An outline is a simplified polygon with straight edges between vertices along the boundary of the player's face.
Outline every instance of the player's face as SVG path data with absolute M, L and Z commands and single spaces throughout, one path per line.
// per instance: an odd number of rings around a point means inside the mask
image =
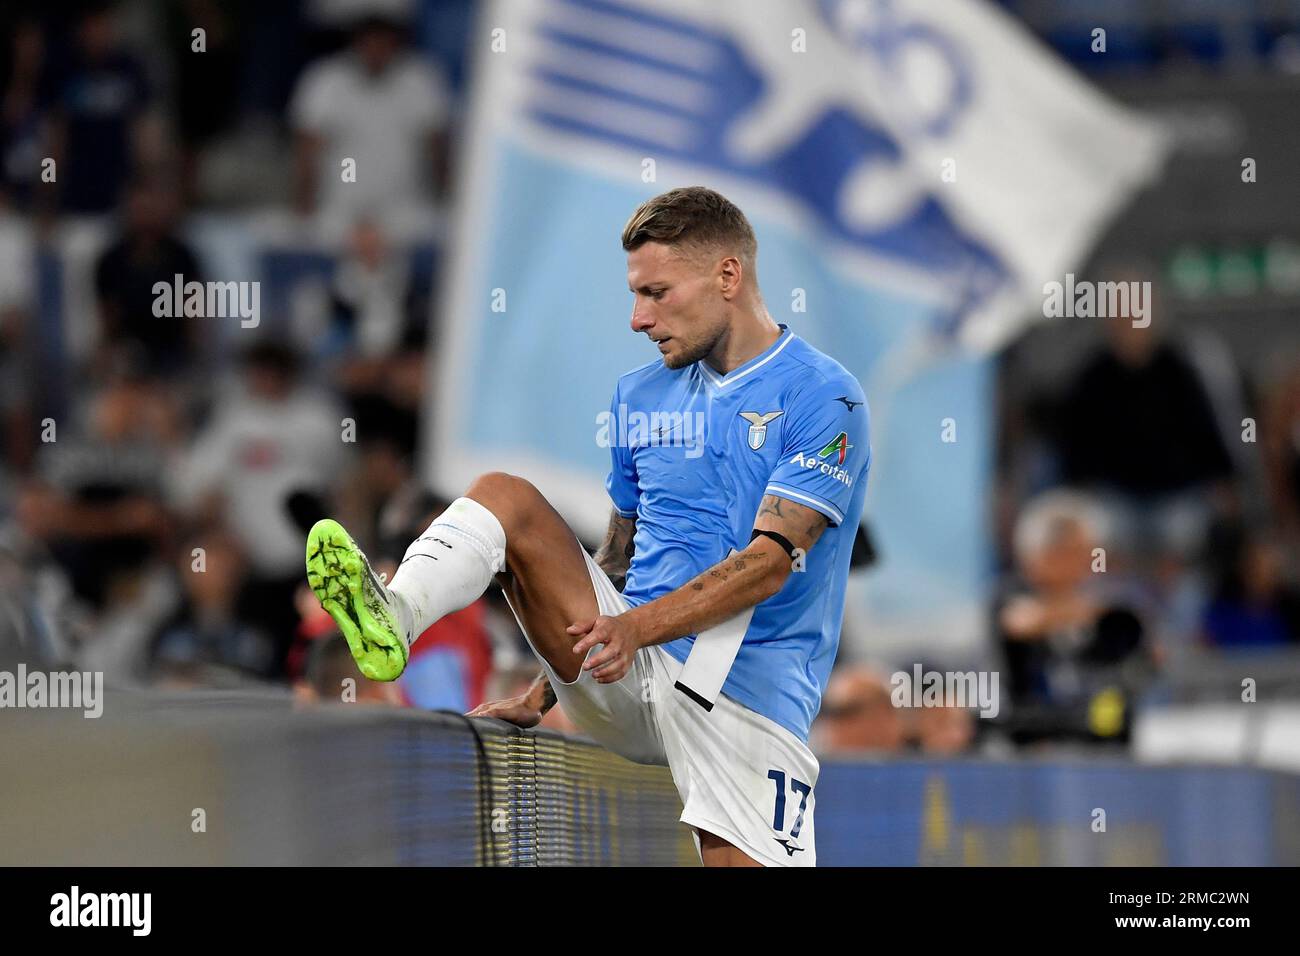
M 680 256 L 672 247 L 648 241 L 628 254 L 628 284 L 635 297 L 631 326 L 634 331 L 644 333 L 656 343 L 668 368 L 682 368 L 709 355 L 726 329 L 725 301 L 720 293 L 720 280 L 707 256 L 697 259 Z

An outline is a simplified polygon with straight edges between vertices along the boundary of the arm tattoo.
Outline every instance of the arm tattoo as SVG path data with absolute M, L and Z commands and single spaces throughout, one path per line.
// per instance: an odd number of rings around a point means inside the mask
M 556 705 L 557 699 L 552 686 L 544 670 L 537 679 L 543 683 L 543 701 L 540 710 L 543 715 Z
M 709 576 L 723 583 L 730 577 L 732 572 L 743 572 L 749 559 L 737 553 L 726 566 L 717 566 L 708 571 Z M 696 584 L 693 589 L 701 590 L 703 586 Z
M 826 516 L 811 508 L 771 495 L 765 495 L 755 520 L 755 526 L 762 529 L 777 532 L 785 536 L 797 547 L 806 551 L 814 545 L 828 525 Z
M 605 539 L 595 556 L 595 561 L 612 581 L 618 589 L 622 590 L 626 574 L 634 554 L 634 540 L 636 525 L 636 517 L 626 518 L 613 511 L 611 516 Z

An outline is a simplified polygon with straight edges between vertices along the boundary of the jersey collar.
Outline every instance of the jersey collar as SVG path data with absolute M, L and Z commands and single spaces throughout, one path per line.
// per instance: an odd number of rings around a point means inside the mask
M 724 389 L 755 374 L 774 359 L 780 352 L 784 350 L 795 337 L 786 324 L 778 323 L 781 333 L 776 341 L 766 350 L 724 376 L 720 375 L 702 360 L 695 363 L 704 380 L 718 389 Z

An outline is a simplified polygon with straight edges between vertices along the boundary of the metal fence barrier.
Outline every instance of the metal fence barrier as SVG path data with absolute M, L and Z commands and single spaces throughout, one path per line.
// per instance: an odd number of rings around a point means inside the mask
M 677 822 L 681 806 L 667 769 L 631 764 L 593 745 L 548 732 L 524 732 L 502 722 L 344 704 L 296 711 L 287 696 L 240 693 L 135 693 L 110 690 L 102 718 L 86 719 L 77 711 L 0 709 L 0 865 L 340 865 L 363 864 L 474 865 L 664 865 L 699 864 L 689 832 Z
M 240 693 L 109 692 L 101 719 L 84 719 L 79 711 L 0 709 L 0 865 L 697 865 L 699 861 L 667 769 L 631 764 L 587 742 L 459 716 L 341 705 L 296 711 L 287 696 Z M 1295 865 L 1300 863 L 1300 776 L 1241 767 L 1150 767 L 1119 760 L 844 760 L 824 758 L 816 793 L 820 865 Z

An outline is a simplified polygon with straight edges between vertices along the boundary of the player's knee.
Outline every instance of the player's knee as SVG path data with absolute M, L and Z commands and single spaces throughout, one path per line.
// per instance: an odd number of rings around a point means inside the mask
M 537 514 L 537 502 L 541 497 L 540 493 L 532 483 L 521 477 L 500 471 L 483 473 L 473 481 L 466 492 L 467 496 L 483 504 L 495 513 L 509 536 L 512 531 L 516 532 L 529 521 L 530 517 Z
M 477 477 L 470 486 L 470 492 L 485 492 L 494 497 L 526 501 L 530 498 L 540 496 L 540 492 L 527 479 L 502 471 L 495 471 L 485 473 Z

